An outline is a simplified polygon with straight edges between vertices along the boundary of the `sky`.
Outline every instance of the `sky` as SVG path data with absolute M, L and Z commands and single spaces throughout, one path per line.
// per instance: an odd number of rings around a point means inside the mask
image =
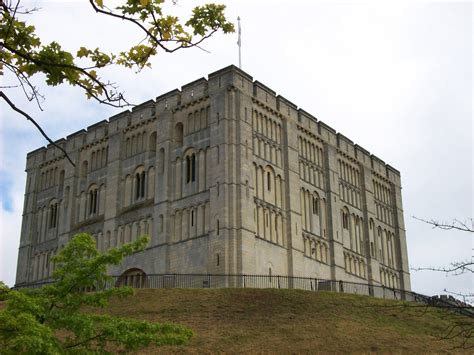
M 400 171 L 410 268 L 449 266 L 452 262 L 472 259 L 473 233 L 435 230 L 412 217 L 451 222 L 454 218 L 465 221 L 473 217 L 473 131 L 472 108 L 473 97 L 472 64 L 473 34 L 472 29 L 473 5 L 469 2 L 374 2 L 254 1 L 224 1 L 228 18 L 234 21 L 240 16 L 242 27 L 242 69 L 264 84 L 335 129 Z M 24 171 L 27 153 L 47 144 L 30 123 L 0 101 L 0 279 L 10 285 L 14 285 L 26 175 Z M 238 64 L 237 34 L 217 34 L 203 44 L 208 52 L 193 48 L 169 54 L 158 53 L 150 68 L 139 73 L 110 67 L 102 75 L 118 84 L 131 102 L 142 103 L 231 64 Z M 76 51 L 80 46 L 97 47 L 107 51 L 125 50 L 128 44 L 142 40 L 141 34 L 130 24 L 95 14 L 86 1 L 23 1 L 26 7 L 37 6 L 40 10 L 26 19 L 35 26 L 44 43 L 58 41 L 65 49 Z M 86 99 L 80 89 L 66 86 L 46 87 L 40 75 L 34 79 L 44 96 L 43 111 L 25 99 L 21 91 L 9 88 L 6 92 L 17 105 L 35 117 L 54 140 L 61 138 L 122 111 Z M 411 270 L 412 290 L 429 295 L 444 293 L 444 289 L 457 293 L 473 293 L 474 288 L 472 275 L 450 276 L 440 272 Z M 192 6 L 202 2 L 179 0 L 170 10 L 180 16 L 189 16 Z M 13 78 L 6 74 L 1 85 L 13 84 Z

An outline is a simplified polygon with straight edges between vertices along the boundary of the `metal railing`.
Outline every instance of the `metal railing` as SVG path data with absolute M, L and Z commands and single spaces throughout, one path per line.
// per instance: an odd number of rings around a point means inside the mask
M 277 275 L 231 274 L 157 274 L 145 275 L 116 276 L 112 276 L 111 281 L 104 287 L 108 288 L 113 287 L 129 286 L 137 288 L 252 288 L 298 289 L 312 291 L 329 291 L 370 296 L 379 298 L 405 300 L 412 301 L 423 301 L 430 297 L 411 292 L 379 285 L 373 285 L 344 281 L 332 280 L 304 277 Z
M 134 275 L 111 276 L 105 284 L 93 286 L 85 290 L 92 291 L 96 289 L 107 289 L 118 287 L 129 286 L 135 288 L 147 288 L 151 289 L 166 288 L 255 288 L 266 289 L 270 288 L 281 289 L 297 289 L 317 292 L 322 291 L 327 291 L 351 294 L 364 295 L 378 298 L 409 301 L 421 303 L 432 306 L 452 309 L 457 312 L 474 318 L 474 310 L 471 306 L 463 307 L 457 307 L 436 297 L 431 297 L 413 292 L 384 286 L 338 280 L 330 280 L 305 277 L 278 275 L 232 274 L 138 274 Z M 53 280 L 43 280 L 38 282 L 14 286 L 16 288 L 37 288 L 53 283 Z

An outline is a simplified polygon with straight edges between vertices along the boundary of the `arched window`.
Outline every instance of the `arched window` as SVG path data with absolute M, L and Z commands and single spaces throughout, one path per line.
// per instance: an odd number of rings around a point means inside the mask
M 159 150 L 158 167 L 158 171 L 160 174 L 164 173 L 165 163 L 165 152 L 164 148 L 162 148 Z
M 145 196 L 145 189 L 146 183 L 145 185 L 146 180 L 145 175 L 146 175 L 144 170 L 142 171 L 137 171 L 135 175 L 135 198 L 136 200 L 143 199 Z
M 181 123 L 177 123 L 175 127 L 175 141 L 178 147 L 183 145 L 183 124 Z
M 150 135 L 148 145 L 149 154 L 149 157 L 154 157 L 156 153 L 156 148 L 157 134 L 158 133 L 154 132 Z
M 190 156 L 187 156 L 186 159 L 186 183 L 189 183 L 191 178 L 191 171 Z
M 349 230 L 349 215 L 348 211 L 343 210 L 342 213 L 342 219 L 343 229 Z
M 96 185 L 92 185 L 89 189 L 88 196 L 88 212 L 89 216 L 97 214 L 98 210 L 98 189 Z
M 118 279 L 115 286 L 118 287 L 127 286 L 137 288 L 142 288 L 148 286 L 148 282 L 146 273 L 142 270 L 137 268 L 133 268 L 124 272 Z
M 191 181 L 195 181 L 196 171 L 196 158 L 195 154 L 192 154 L 191 161 Z
M 271 176 L 270 172 L 267 172 L 267 190 L 270 191 L 271 191 Z
M 190 155 L 186 156 L 186 183 L 193 182 L 195 181 L 196 177 L 196 157 L 195 153 Z
M 64 183 L 65 175 L 65 171 L 63 170 L 62 169 L 59 175 L 59 184 L 61 188 Z
M 126 140 L 125 149 L 125 156 L 127 157 L 131 156 L 131 141 L 129 136 Z
M 319 206 L 317 197 L 313 196 L 312 199 L 312 208 L 313 206 L 312 210 L 314 215 L 319 215 Z
M 87 160 L 82 162 L 81 171 L 81 177 L 85 178 L 87 176 L 88 168 L 88 164 Z
M 50 202 L 49 209 L 49 223 L 48 225 L 49 229 L 52 229 L 57 227 L 58 217 L 58 204 L 56 200 L 54 200 Z

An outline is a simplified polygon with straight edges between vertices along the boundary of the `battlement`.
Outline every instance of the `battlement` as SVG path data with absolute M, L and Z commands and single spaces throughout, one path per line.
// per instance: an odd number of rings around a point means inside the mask
M 318 138 L 336 147 L 342 153 L 373 169 L 378 173 L 386 177 L 395 176 L 399 179 L 400 172 L 389 165 L 325 123 L 277 93 L 273 90 L 234 65 L 231 65 L 209 74 L 207 78 L 203 77 L 184 85 L 179 89 L 175 89 L 135 106 L 130 110 L 126 110 L 90 126 L 85 129 L 76 132 L 59 141 L 68 152 L 73 150 L 80 146 L 89 144 L 137 124 L 143 120 L 158 118 L 165 113 L 207 98 L 213 92 L 220 89 L 231 87 L 240 90 L 253 98 L 256 102 L 272 111 L 277 112 L 283 117 L 292 120 Z M 57 153 L 49 152 L 58 149 L 51 145 L 45 146 L 28 153 L 27 157 L 29 161 L 34 157 L 32 161 L 33 165 L 44 162 L 54 157 Z

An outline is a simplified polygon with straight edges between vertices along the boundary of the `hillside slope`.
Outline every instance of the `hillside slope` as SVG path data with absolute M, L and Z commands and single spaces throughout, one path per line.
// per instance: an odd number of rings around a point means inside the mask
M 437 309 L 428 309 L 416 305 L 352 295 L 324 292 L 315 293 L 306 291 L 263 289 L 150 289 L 138 290 L 132 298 L 114 300 L 105 312 L 116 315 L 160 322 L 170 321 L 186 325 L 193 329 L 195 335 L 188 345 L 179 347 L 149 348 L 142 353 L 175 352 L 208 353 L 213 352 L 313 353 L 318 352 L 399 352 L 419 353 L 448 352 L 460 344 L 460 339 L 440 340 L 456 320 L 473 321 L 446 311 Z

